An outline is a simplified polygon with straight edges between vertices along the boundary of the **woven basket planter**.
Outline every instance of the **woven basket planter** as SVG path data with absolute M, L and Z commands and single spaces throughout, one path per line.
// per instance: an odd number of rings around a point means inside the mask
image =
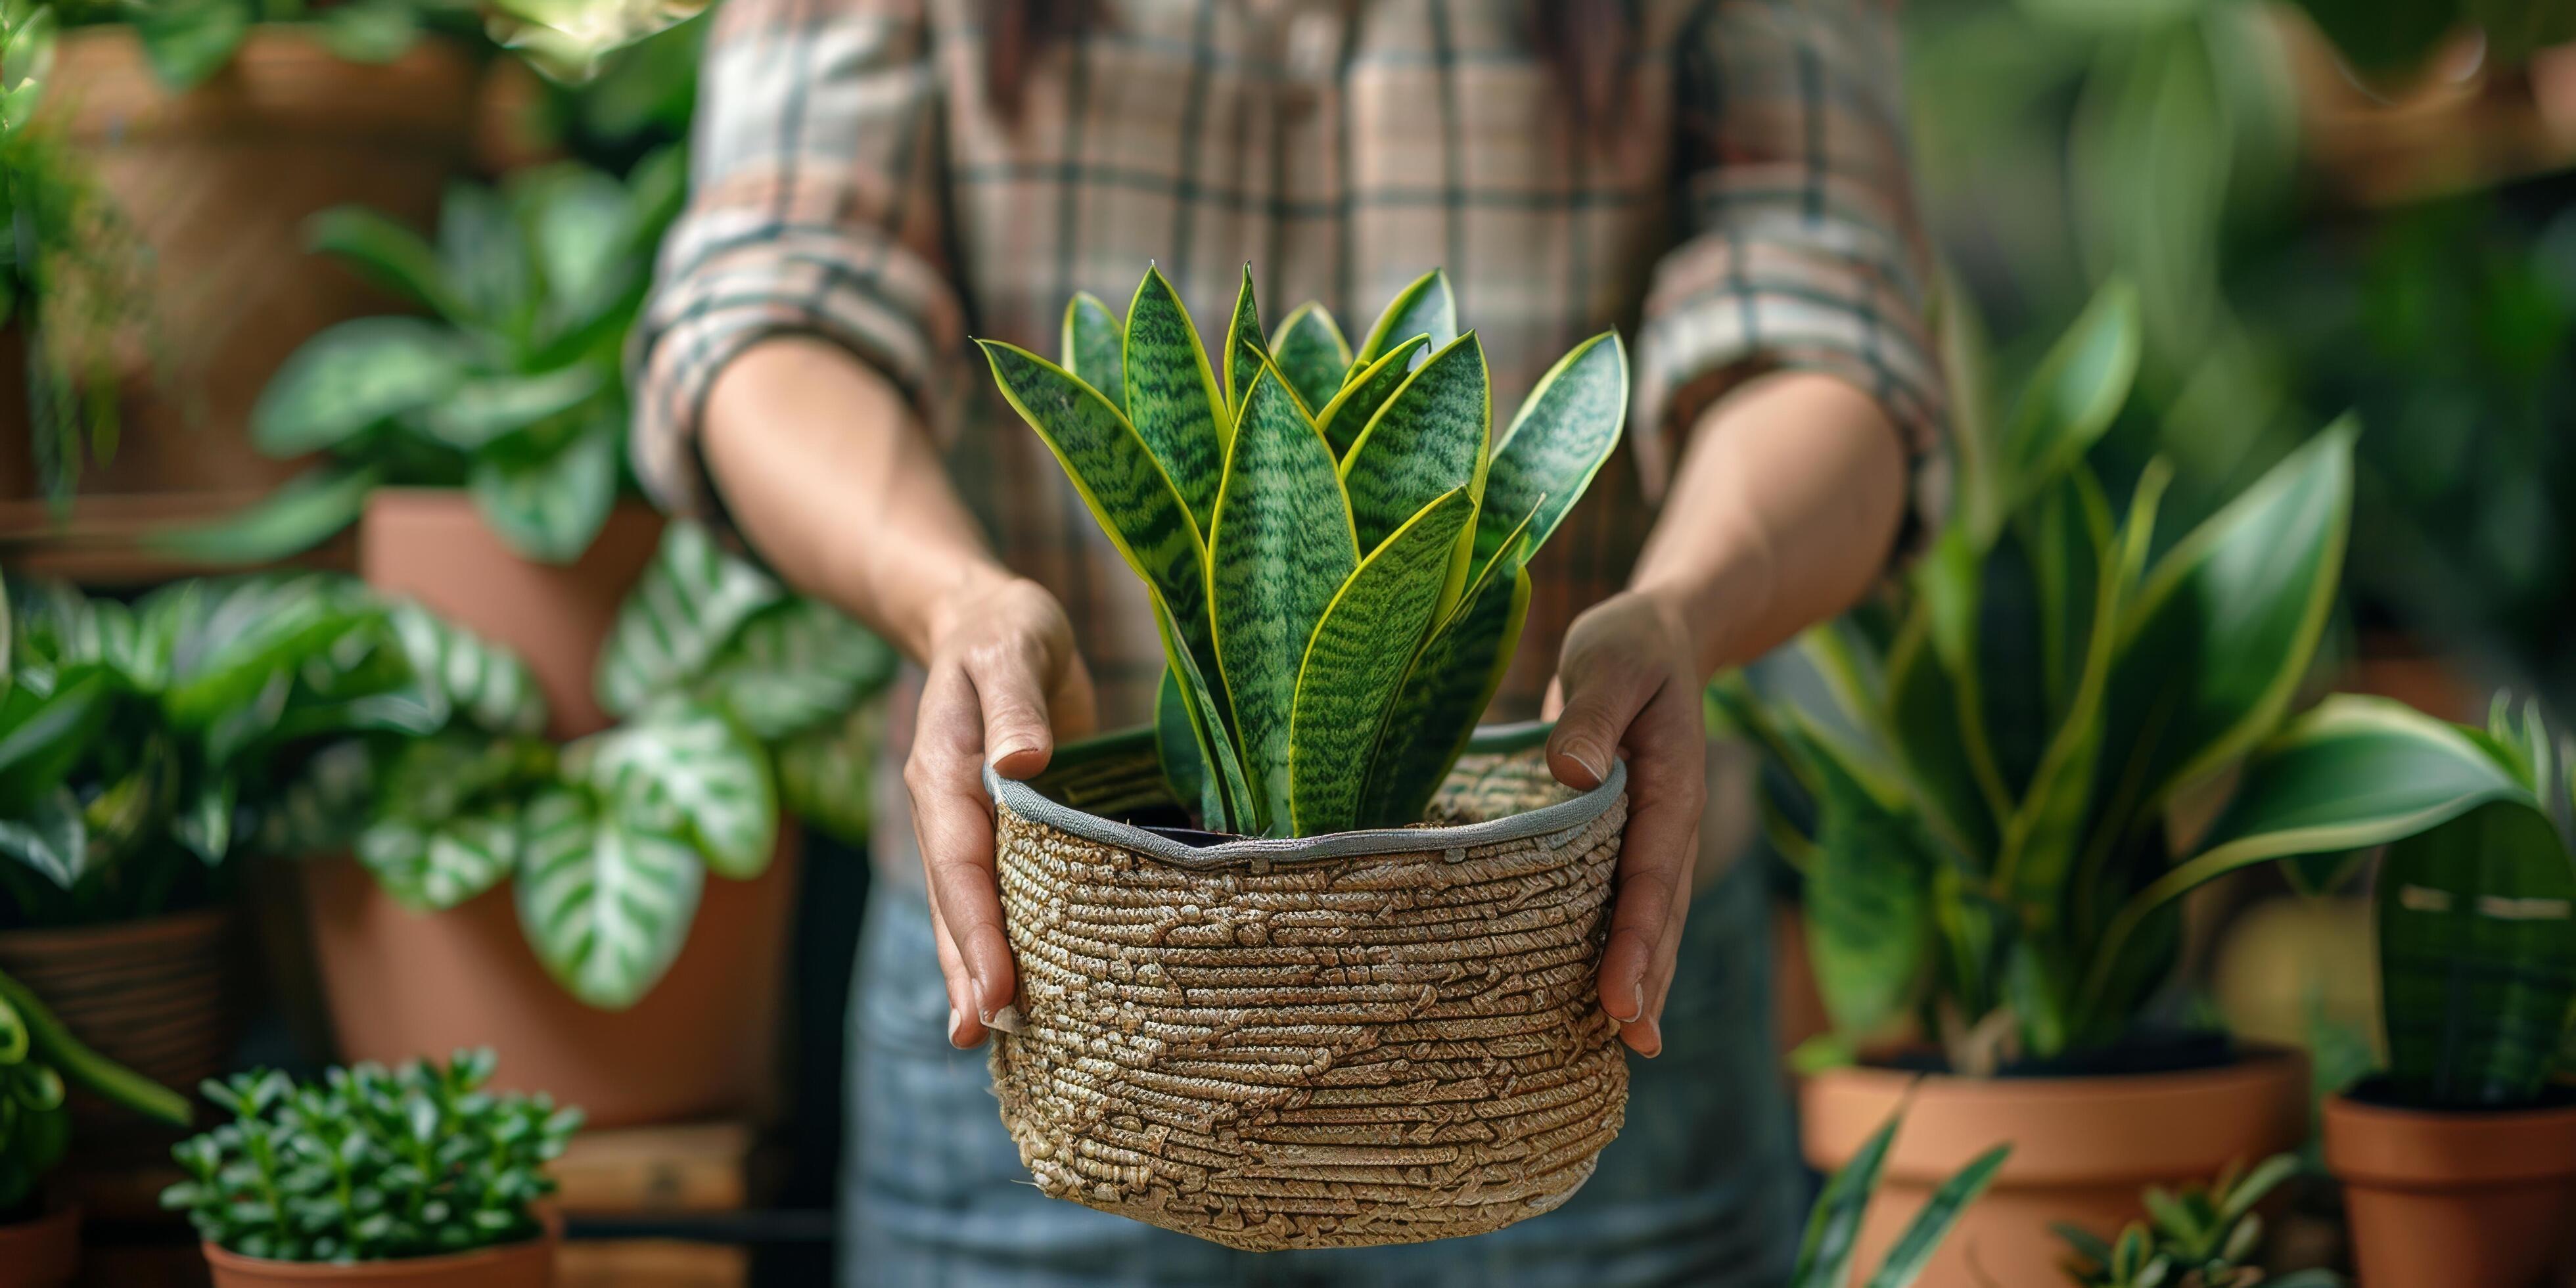
M 1242 1249 L 1263 1250 L 1381 1245 L 1486 1233 L 1558 1206 L 1584 1182 L 1622 1123 L 1628 1076 L 1615 1025 L 1597 1006 L 1595 980 L 1626 809 L 1624 765 L 1599 789 L 1576 795 L 1550 779 L 1539 754 L 1543 726 L 1481 732 L 1434 806 L 1435 825 L 1297 840 L 1240 839 L 1202 845 L 1120 821 L 1170 810 L 1148 740 L 1131 735 L 1065 751 L 1049 774 L 1027 784 L 987 777 L 999 811 L 998 867 L 1007 932 L 1018 963 L 1023 1031 L 997 1039 L 991 1055 L 1003 1119 L 1042 1192 Z

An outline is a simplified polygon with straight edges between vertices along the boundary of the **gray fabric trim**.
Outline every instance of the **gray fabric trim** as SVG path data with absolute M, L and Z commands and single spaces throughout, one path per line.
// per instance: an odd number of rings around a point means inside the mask
M 1624 791 L 1628 774 L 1624 761 L 1615 759 L 1609 777 L 1601 785 L 1577 797 L 1531 811 L 1467 825 L 1354 831 L 1309 838 L 1247 838 L 1199 848 L 1129 825 L 1075 810 L 1049 799 L 1024 782 L 1002 778 L 988 764 L 982 771 L 990 798 L 1021 817 L 1090 840 L 1146 854 L 1178 867 L 1203 871 L 1246 865 L 1255 868 L 1360 856 L 1463 849 L 1577 830 L 1599 818 Z

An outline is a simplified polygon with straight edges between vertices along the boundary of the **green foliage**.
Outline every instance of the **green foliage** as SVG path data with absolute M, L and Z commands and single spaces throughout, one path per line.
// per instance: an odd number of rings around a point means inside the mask
M 2300 873 L 2330 870 L 2343 854 L 2423 834 L 2497 800 L 2532 809 L 2531 788 L 2451 726 L 2378 700 L 2339 697 L 2292 719 L 2337 584 L 2350 504 L 2352 430 L 2329 428 L 2191 531 L 2158 550 L 2155 516 L 2164 474 L 2148 470 L 2118 525 L 2082 450 L 2118 406 L 2132 367 L 2116 331 L 2138 325 L 2124 289 L 2115 287 L 2046 361 L 2020 400 L 2007 450 L 1968 448 L 1960 512 L 1910 578 L 1890 623 L 1866 618 L 1811 631 L 1782 675 L 1721 686 L 1720 702 L 1780 760 L 1771 817 L 1821 880 L 1809 910 L 1809 945 L 1843 1051 L 1912 1032 L 1940 1036 L 1960 1071 L 2083 1053 L 2129 1036 L 2167 978 L 2177 948 L 2176 898 L 2207 880 L 2258 861 L 2295 860 Z M 2218 770 L 2242 765 L 2214 825 L 2177 854 L 2167 808 L 2187 789 L 2207 795 Z
M 576 81 L 598 75 L 614 54 L 645 43 L 689 21 L 708 7 L 703 0 L 492 0 L 490 25 L 494 36 L 549 76 Z
M 668 150 L 640 162 L 626 181 L 571 165 L 518 172 L 498 191 L 458 185 L 447 195 L 437 245 L 369 210 L 345 206 L 316 215 L 309 229 L 313 244 L 433 316 L 358 318 L 313 337 L 278 370 L 253 413 L 252 434 L 260 450 L 280 458 L 324 451 L 329 459 L 258 506 L 212 525 L 168 533 L 165 540 L 202 558 L 271 561 L 315 545 L 348 525 L 377 483 L 466 487 L 486 520 L 514 549 L 532 558 L 565 563 L 586 550 L 618 494 L 628 405 L 621 370 L 624 343 L 648 285 L 652 251 L 682 197 L 681 157 Z
M 68 1086 L 80 1087 L 132 1111 L 176 1127 L 187 1127 L 191 1115 L 185 1099 L 98 1055 L 74 1038 L 33 994 L 6 974 L 0 974 L 0 1226 L 18 1218 L 37 1196 L 37 1186 L 66 1153 L 71 1128 L 64 1098 Z
M 2327 1271 L 2304 1271 L 2276 1278 L 2267 1278 L 2255 1261 L 2262 1241 L 2263 1221 L 2254 1208 L 2270 1193 L 2298 1172 L 2298 1158 L 2284 1153 L 2245 1171 L 2233 1164 L 2210 1184 L 2190 1183 L 2175 1191 L 2152 1185 L 2142 1193 L 2148 1220 L 2131 1223 L 2109 1241 L 2080 1228 L 2060 1223 L 2054 1229 L 2075 1253 L 2067 1265 L 2070 1281 L 2082 1288 L 2333 1288 L 2343 1281 Z
M 1902 1108 L 1866 1140 L 1849 1164 L 1827 1180 L 1809 1216 L 1790 1282 L 1792 1288 L 1845 1288 L 1852 1283 L 1860 1227 L 1903 1117 Z M 1881 1265 L 1865 1282 L 1864 1288 L 1907 1288 L 1921 1275 L 1939 1246 L 1963 1214 L 1984 1192 L 2009 1156 L 2012 1148 L 2008 1143 L 1986 1151 L 1941 1185 L 1888 1251 Z
M 578 1109 L 557 1109 L 548 1095 L 496 1094 L 486 1088 L 496 1064 L 490 1050 L 460 1051 L 446 1066 L 419 1060 L 392 1071 L 370 1064 L 330 1069 L 320 1082 L 298 1084 L 276 1071 L 253 1071 L 202 1085 L 206 1098 L 232 1115 L 232 1121 L 174 1147 L 173 1155 L 189 1178 L 162 1191 L 162 1207 L 186 1212 L 202 1238 L 235 1253 L 281 1261 L 347 1263 L 452 1254 L 537 1238 L 542 1230 L 533 1205 L 556 1189 L 547 1169 L 582 1122 Z
M 999 341 L 982 343 L 1003 395 L 1057 456 L 1097 521 L 1151 592 L 1169 670 L 1157 708 L 1157 747 L 1177 799 L 1197 803 L 1209 829 L 1285 837 L 1416 822 L 1498 684 L 1524 621 L 1529 587 L 1521 566 L 1575 501 L 1617 442 L 1626 411 L 1626 353 L 1612 332 L 1585 342 L 1548 374 L 1498 440 L 1484 354 L 1474 335 L 1460 336 L 1448 280 L 1436 271 L 1408 285 L 1354 350 L 1325 309 L 1303 304 L 1266 340 L 1248 266 L 1220 352 L 1213 363 L 1170 282 L 1149 268 L 1123 319 L 1086 295 L 1067 309 L 1063 366 Z
M 384 64 L 402 56 L 429 30 L 471 38 L 480 26 L 479 8 L 468 0 L 89 0 L 73 0 L 70 17 L 81 23 L 120 22 L 132 27 L 157 78 L 174 92 L 193 89 L 229 65 L 256 24 L 294 24 L 308 28 L 336 56 L 355 63 Z

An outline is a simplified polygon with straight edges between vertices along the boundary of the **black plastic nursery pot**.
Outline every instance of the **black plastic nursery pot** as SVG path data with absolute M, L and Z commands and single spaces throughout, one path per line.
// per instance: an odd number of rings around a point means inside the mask
M 1179 822 L 1145 731 L 1062 749 L 1049 772 L 1026 784 L 987 775 L 999 818 L 997 855 L 1006 929 L 1019 966 L 1021 1030 L 998 1036 L 991 1056 L 1003 1118 L 1042 1192 L 1237 1247 L 1266 1251 L 1411 1242 L 1486 1232 L 1555 1208 L 1581 1186 L 1622 1123 L 1628 1075 L 1616 1027 L 1596 1003 L 1596 977 L 1626 812 L 1624 764 L 1592 792 L 1555 784 L 1541 756 L 1545 725 L 1480 730 L 1421 826 L 1290 840 L 1225 838 L 1151 825 Z

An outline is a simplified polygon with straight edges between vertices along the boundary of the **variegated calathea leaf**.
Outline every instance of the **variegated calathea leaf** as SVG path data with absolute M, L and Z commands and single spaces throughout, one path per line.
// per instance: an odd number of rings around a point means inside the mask
M 261 854 L 299 859 L 351 847 L 374 797 L 377 769 L 376 746 L 364 738 L 350 738 L 318 748 L 274 793 L 260 810 L 254 845 Z
M 872 766 L 887 723 L 884 703 L 864 701 L 833 722 L 796 734 L 775 745 L 774 758 L 779 794 L 783 807 L 812 825 L 850 844 L 867 842 L 872 821 Z
M 552 749 L 537 741 L 454 730 L 404 744 L 385 769 L 373 812 L 355 841 L 355 856 L 400 903 L 427 911 L 453 907 L 493 887 L 512 872 L 519 858 L 518 803 L 529 786 L 543 781 L 552 767 Z
M 523 933 L 550 974 L 578 999 L 601 1009 L 622 1010 L 638 1002 L 668 970 L 684 944 L 701 895 L 705 868 L 697 851 L 682 838 L 645 829 L 624 811 L 580 786 L 554 786 L 539 791 L 522 815 L 522 874 L 514 887 Z
M 637 720 L 575 743 L 565 750 L 565 778 L 588 785 L 624 829 L 680 839 L 721 875 L 743 880 L 758 875 L 769 863 L 776 840 L 778 796 L 763 747 L 722 712 L 702 704 L 671 702 L 653 709 Z
M 831 606 L 799 596 L 752 615 L 712 661 L 695 691 L 726 709 L 760 740 L 771 743 L 835 721 L 890 682 L 897 660 L 890 646 Z
M 604 403 L 584 413 L 591 418 L 557 444 L 506 450 L 497 445 L 474 456 L 468 480 L 468 489 L 485 521 L 516 551 L 534 560 L 567 564 L 590 547 L 614 503 L 618 479 L 618 457 L 623 441 L 623 407 Z
M 412 703 L 433 729 L 457 720 L 490 734 L 533 736 L 543 731 L 550 715 L 529 666 L 514 652 L 449 622 L 408 600 L 394 602 L 388 610 L 389 621 L 412 670 L 415 682 L 385 701 Z
M 657 556 L 622 605 L 597 665 L 595 686 L 602 708 L 619 717 L 633 717 L 659 696 L 682 691 L 693 685 L 752 615 L 788 597 L 783 586 L 763 572 L 721 550 L 703 527 L 677 520 L 666 527 Z

